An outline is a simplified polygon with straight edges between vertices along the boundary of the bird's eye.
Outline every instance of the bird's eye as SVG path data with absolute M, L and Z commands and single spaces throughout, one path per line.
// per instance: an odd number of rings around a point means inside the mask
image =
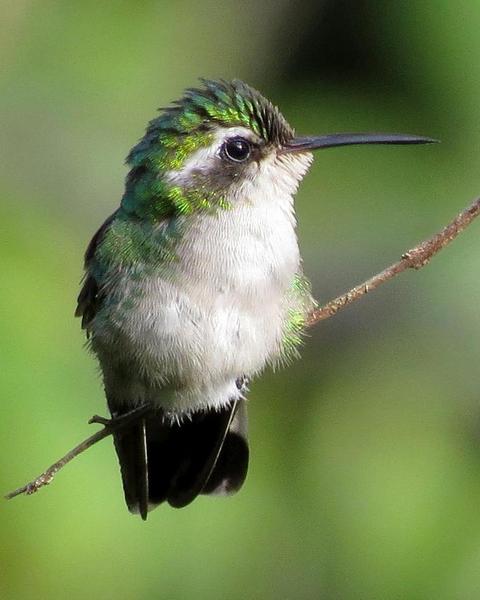
M 236 162 L 242 162 L 246 161 L 249 157 L 251 152 L 251 146 L 250 142 L 245 139 L 241 137 L 235 137 L 229 139 L 225 141 L 222 147 L 222 153 L 225 157 L 231 161 Z

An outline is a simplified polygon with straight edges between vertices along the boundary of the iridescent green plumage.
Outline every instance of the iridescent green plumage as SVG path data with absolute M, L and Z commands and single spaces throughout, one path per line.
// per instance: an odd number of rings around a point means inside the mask
M 196 210 L 209 209 L 218 205 L 223 208 L 228 208 L 228 204 L 216 190 L 204 185 L 193 186 L 188 190 L 169 185 L 161 176 L 166 172 L 180 169 L 188 157 L 198 149 L 209 145 L 212 141 L 215 128 L 241 126 L 251 129 L 267 144 L 279 146 L 292 137 L 294 132 L 277 109 L 257 91 L 237 79 L 231 82 L 203 80 L 204 88 L 187 89 L 182 98 L 163 110 L 161 114 L 149 123 L 144 137 L 128 154 L 127 163 L 131 168 L 127 181 L 122 206 L 127 212 L 154 219 L 173 214 L 189 214 Z
M 127 159 L 127 163 L 133 167 L 148 164 L 167 169 L 178 168 L 183 160 L 195 149 L 207 143 L 213 126 L 243 126 L 251 129 L 267 143 L 280 145 L 292 137 L 294 132 L 276 107 L 253 88 L 238 80 L 232 82 L 203 80 L 204 89 L 194 88 L 186 90 L 182 98 L 163 110 L 161 114 L 149 123 L 145 136 L 132 150 Z
M 306 325 L 306 321 L 308 314 L 316 305 L 312 295 L 311 283 L 302 272 L 297 272 L 294 277 L 293 281 L 289 290 L 286 295 L 286 299 L 289 306 L 285 322 L 282 343 L 282 350 L 280 358 L 280 363 L 288 363 L 292 360 L 299 357 L 299 348 L 303 342 Z

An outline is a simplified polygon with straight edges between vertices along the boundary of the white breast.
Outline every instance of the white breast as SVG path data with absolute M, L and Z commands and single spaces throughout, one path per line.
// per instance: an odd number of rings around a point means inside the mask
M 136 298 L 134 310 L 122 311 L 122 301 L 118 306 L 118 319 L 114 329 L 102 333 L 109 346 L 115 345 L 117 353 L 132 361 L 132 376 L 138 371 L 144 384 L 135 385 L 134 393 L 138 402 L 148 399 L 174 411 L 192 410 L 207 405 L 222 405 L 240 394 L 235 385 L 236 377 L 256 374 L 280 354 L 288 306 L 285 298 L 300 264 L 291 193 L 291 187 L 267 177 L 268 186 L 248 190 L 248 182 L 239 190 L 231 209 L 189 216 L 186 228 L 176 247 L 177 259 L 171 266 L 169 276 L 152 275 L 137 282 L 126 276 L 119 283 L 118 298 Z M 133 382 L 129 389 L 115 390 L 131 402 Z M 172 393 L 157 392 L 167 384 Z

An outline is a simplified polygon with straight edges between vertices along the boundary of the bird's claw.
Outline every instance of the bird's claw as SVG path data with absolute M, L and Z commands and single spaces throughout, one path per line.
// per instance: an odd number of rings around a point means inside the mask
M 100 424 L 104 426 L 107 426 L 111 424 L 112 420 L 98 415 L 93 415 L 88 422 L 88 424 Z

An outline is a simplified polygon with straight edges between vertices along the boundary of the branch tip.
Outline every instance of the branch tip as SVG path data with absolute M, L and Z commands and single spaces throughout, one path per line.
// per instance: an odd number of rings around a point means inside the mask
M 401 259 L 368 280 L 329 302 L 322 307 L 314 309 L 306 319 L 307 326 L 310 327 L 323 320 L 330 318 L 355 301 L 407 269 L 419 270 L 428 264 L 433 257 L 442 249 L 449 244 L 480 215 L 480 197 L 462 211 L 445 227 L 439 232 L 401 255 Z

